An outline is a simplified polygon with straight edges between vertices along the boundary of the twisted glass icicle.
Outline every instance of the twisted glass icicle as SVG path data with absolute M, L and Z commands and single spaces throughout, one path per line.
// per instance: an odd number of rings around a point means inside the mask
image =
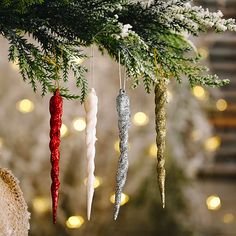
M 165 205 L 165 179 L 166 173 L 164 165 L 165 163 L 165 159 L 164 154 L 165 148 L 166 126 L 166 116 L 165 105 L 167 102 L 167 89 L 166 85 L 163 81 L 159 81 L 161 82 L 155 86 L 155 114 L 156 130 L 156 134 L 157 156 L 157 167 L 158 181 L 161 198 L 161 202 L 164 209 Z
M 114 215 L 114 219 L 116 220 L 118 216 L 120 207 L 122 191 L 124 187 L 126 181 L 128 168 L 128 151 L 129 147 L 128 142 L 128 130 L 130 126 L 130 105 L 129 98 L 126 93 L 123 89 L 120 89 L 119 94 L 117 97 L 116 102 L 117 109 L 118 115 L 118 125 L 119 131 L 120 145 L 120 154 L 117 173 L 116 178 L 116 187 L 115 196 Z
M 85 101 L 84 105 L 86 113 L 86 134 L 87 156 L 87 214 L 88 220 L 90 220 L 92 203 L 94 192 L 94 185 L 95 177 L 94 175 L 95 165 L 94 161 L 95 157 L 95 143 L 97 139 L 96 136 L 97 113 L 97 109 L 98 99 L 95 92 L 94 88 L 92 88 Z
M 57 89 L 54 95 L 54 96 L 51 97 L 50 102 L 50 108 L 49 108 L 51 116 L 50 123 L 50 141 L 49 145 L 51 153 L 51 163 L 52 167 L 51 172 L 51 177 L 52 181 L 51 188 L 52 201 L 53 209 L 53 222 L 55 225 L 56 221 L 56 217 L 58 204 L 59 192 L 60 183 L 59 178 L 59 170 L 60 150 L 59 151 L 60 143 L 60 130 L 62 123 L 61 116 L 62 118 L 62 112 L 63 100 L 58 89 Z

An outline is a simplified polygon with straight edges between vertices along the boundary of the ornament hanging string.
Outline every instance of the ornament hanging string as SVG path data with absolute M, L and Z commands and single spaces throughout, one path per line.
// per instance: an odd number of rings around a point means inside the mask
M 125 91 L 126 85 L 126 70 L 124 70 L 123 86 L 123 88 L 122 87 L 122 78 L 121 67 L 121 63 L 120 52 L 119 50 L 118 57 L 118 62 L 119 64 L 118 65 L 119 75 L 120 89 L 123 89 Z
M 91 54 L 90 65 L 91 77 L 90 75 L 91 85 L 92 89 L 94 86 L 94 45 L 92 45 L 91 50 Z

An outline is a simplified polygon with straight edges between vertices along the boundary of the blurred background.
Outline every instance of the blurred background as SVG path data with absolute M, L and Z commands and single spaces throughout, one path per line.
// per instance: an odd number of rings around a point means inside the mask
M 120 215 L 115 223 L 112 218 L 114 197 L 115 176 L 119 154 L 117 119 L 115 100 L 119 90 L 118 65 L 110 60 L 108 56 L 102 56 L 95 50 L 93 71 L 95 75 L 93 85 L 91 79 L 91 73 L 87 73 L 90 85 L 95 87 L 99 100 L 96 153 L 96 188 L 91 222 L 86 221 L 86 164 L 84 107 L 75 101 L 64 101 L 63 123 L 61 133 L 62 138 L 61 147 L 60 177 L 61 183 L 57 225 L 53 225 L 51 218 L 50 178 L 49 127 L 49 95 L 43 98 L 31 91 L 31 87 L 23 82 L 18 72 L 18 66 L 7 61 L 8 42 L 0 37 L 0 60 L 0 166 L 9 168 L 19 180 L 31 214 L 31 229 L 29 235 L 36 236 L 72 236 L 76 235 L 91 236 L 123 235 L 152 236 L 236 236 L 236 93 L 236 35 L 231 33 L 217 34 L 209 33 L 197 39 L 193 39 L 204 59 L 202 63 L 210 67 L 212 73 L 216 73 L 222 78 L 227 78 L 231 80 L 230 84 L 220 89 L 207 89 L 200 86 L 189 89 L 187 82 L 180 85 L 171 80 L 168 90 L 168 128 L 166 158 L 167 177 L 166 210 L 161 208 L 156 175 L 156 159 L 154 107 L 154 95 L 146 95 L 142 87 L 132 90 L 127 82 L 127 90 L 131 100 L 132 124 L 130 131 L 130 167 L 126 186 L 124 190 Z M 236 0 L 200 0 L 195 2 L 213 10 L 221 9 L 226 17 L 236 18 Z M 91 68 L 91 60 L 80 62 Z M 76 92 L 73 81 L 70 88 Z M 88 54 L 92 54 L 89 48 Z

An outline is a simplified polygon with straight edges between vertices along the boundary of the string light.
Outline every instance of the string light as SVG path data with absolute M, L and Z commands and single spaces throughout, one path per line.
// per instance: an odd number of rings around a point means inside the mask
M 66 224 L 67 227 L 71 229 L 74 229 L 79 228 L 83 225 L 84 221 L 84 218 L 82 216 L 76 215 L 78 216 L 71 216 L 67 219 Z
M 156 158 L 157 154 L 157 151 L 158 149 L 155 143 L 154 143 L 150 145 L 149 150 L 149 154 L 152 158 Z
M 209 210 L 216 210 L 220 209 L 221 205 L 221 201 L 219 197 L 220 196 L 214 195 L 209 196 L 206 200 L 206 203 Z
M 218 100 L 217 100 L 216 104 L 216 108 L 220 111 L 225 111 L 227 108 L 227 103 L 224 99 L 220 99 Z
M 143 112 L 139 112 L 135 113 L 135 114 L 133 118 L 133 121 L 134 125 L 139 126 L 143 126 L 148 124 L 149 120 L 148 116 Z
M 203 87 L 199 86 L 195 86 L 193 89 L 193 93 L 196 98 L 200 100 L 205 100 L 207 97 L 207 93 Z
M 86 127 L 86 123 L 84 118 L 76 118 L 78 119 L 74 119 L 73 122 L 73 126 L 76 131 L 83 131 Z
M 48 212 L 50 210 L 51 202 L 49 198 L 41 197 L 37 197 L 33 199 L 33 207 L 36 212 L 42 214 Z
M 126 204 L 129 200 L 129 196 L 126 194 L 122 193 L 121 195 L 121 199 L 120 206 L 122 206 Z M 114 204 L 115 202 L 115 194 L 112 194 L 110 198 L 110 202 Z
M 229 213 L 225 214 L 224 213 L 223 219 L 222 219 L 225 224 L 230 224 L 234 222 L 235 218 L 235 216 L 233 214 Z
M 95 177 L 94 184 L 94 188 L 98 188 L 101 184 L 102 183 L 102 179 L 99 177 Z M 87 184 L 87 178 L 85 178 L 84 183 L 85 187 Z
M 221 145 L 221 141 L 220 137 L 216 136 L 212 136 L 214 137 L 211 137 L 206 140 L 204 145 L 206 150 L 212 152 L 216 151 L 220 146 Z
M 60 131 L 61 136 L 62 138 L 68 135 L 68 129 L 66 125 L 64 124 L 62 124 Z
M 22 113 L 28 113 L 33 111 L 34 109 L 34 104 L 31 100 L 27 99 L 23 99 L 23 100 L 18 101 L 16 105 L 17 110 L 18 110 Z

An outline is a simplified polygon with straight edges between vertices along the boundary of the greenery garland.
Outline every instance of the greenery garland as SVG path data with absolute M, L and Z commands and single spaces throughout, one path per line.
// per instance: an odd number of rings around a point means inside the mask
M 42 95 L 55 90 L 57 86 L 55 81 L 61 81 L 61 94 L 68 99 L 79 99 L 82 103 L 87 95 L 88 84 L 85 78 L 86 68 L 79 63 L 79 59 L 87 57 L 81 48 L 96 44 L 102 52 L 106 51 L 113 58 L 117 61 L 119 52 L 121 57 L 121 63 L 126 67 L 128 76 L 132 79 L 134 88 L 143 82 L 146 92 L 150 93 L 154 85 L 161 79 L 167 80 L 174 78 L 180 83 L 183 76 L 187 77 L 191 86 L 199 84 L 209 86 L 221 86 L 228 83 L 228 80 L 221 80 L 215 75 L 205 75 L 207 68 L 195 64 L 201 57 L 192 43 L 188 38 L 188 34 L 196 36 L 200 33 L 211 29 L 217 32 L 222 32 L 227 30 L 236 31 L 235 21 L 232 19 L 224 20 L 220 11 L 213 13 L 198 6 L 191 6 L 187 0 L 171 0 L 167 1 L 155 0 L 150 3 L 134 2 L 129 0 L 21 0 L 3 0 L 0 4 L 0 32 L 9 42 L 9 60 L 18 64 L 23 79 L 31 84 L 35 92 L 39 83 L 42 89 Z M 71 94 L 66 84 L 68 78 L 69 70 L 73 72 L 76 85 L 81 91 L 80 95 Z M 156 77 L 156 70 L 160 70 L 162 76 Z M 158 52 L 154 60 L 154 49 Z M 34 44 L 30 38 L 35 39 Z

